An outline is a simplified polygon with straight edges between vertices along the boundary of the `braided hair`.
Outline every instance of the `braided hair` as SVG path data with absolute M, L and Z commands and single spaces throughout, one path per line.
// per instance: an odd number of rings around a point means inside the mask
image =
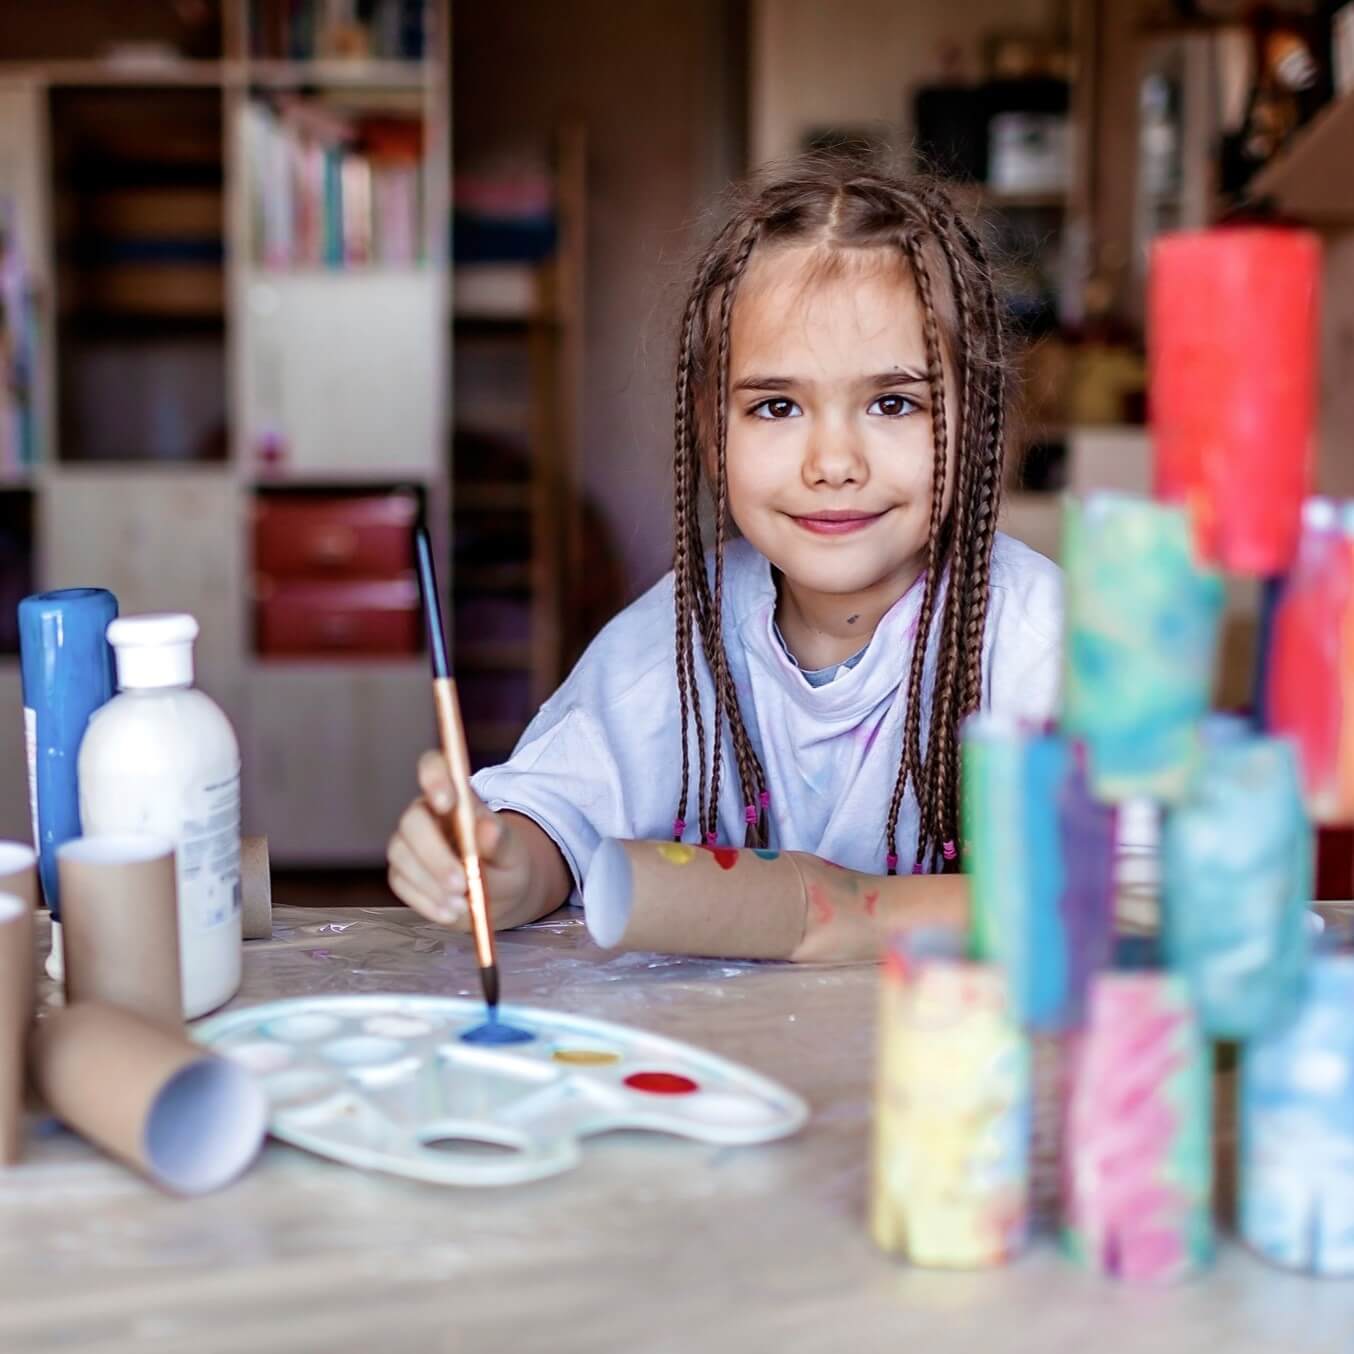
M 727 425 L 731 317 L 741 280 L 757 248 L 810 243 L 830 250 L 885 249 L 896 253 L 913 281 L 923 320 L 933 446 L 932 497 L 921 606 L 908 671 L 908 698 L 896 777 L 883 830 L 883 858 L 889 874 L 897 872 L 897 820 L 909 785 L 919 805 L 919 822 L 913 871 L 957 869 L 959 798 L 958 725 L 979 706 L 991 557 L 1001 493 L 1006 406 L 1003 320 L 989 262 L 979 235 L 938 184 L 923 178 L 897 178 L 853 160 L 805 160 L 764 186 L 747 190 L 700 260 L 682 315 L 676 378 L 674 596 L 677 682 L 681 723 L 681 784 L 673 831 L 679 840 L 686 828 L 692 789 L 690 731 L 694 723 L 697 752 L 697 820 L 704 840 L 716 841 L 726 725 L 745 807 L 745 846 L 765 846 L 769 839 L 770 787 L 738 706 L 724 642 L 722 605 L 728 512 Z M 713 566 L 708 569 L 699 507 L 702 470 L 708 464 L 714 510 Z M 714 707 L 709 751 L 695 657 L 698 637 L 713 681 Z M 937 636 L 929 726 L 922 730 L 927 649 L 934 628 Z M 951 444 L 955 454 L 953 502 L 947 515 L 943 502 Z M 946 358 L 956 378 L 959 409 L 948 408 L 945 389 Z

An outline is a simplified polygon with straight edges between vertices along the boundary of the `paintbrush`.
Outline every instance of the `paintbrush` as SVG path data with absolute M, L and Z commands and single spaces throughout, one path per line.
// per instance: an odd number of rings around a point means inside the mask
M 420 525 L 416 533 L 418 569 L 433 671 L 433 693 L 440 738 L 456 799 L 450 818 L 451 835 L 464 867 L 471 923 L 485 1000 L 491 1011 L 496 1011 L 499 998 L 499 979 L 493 928 L 475 833 L 475 810 L 464 729 L 455 683 L 450 667 L 430 540 L 426 529 Z

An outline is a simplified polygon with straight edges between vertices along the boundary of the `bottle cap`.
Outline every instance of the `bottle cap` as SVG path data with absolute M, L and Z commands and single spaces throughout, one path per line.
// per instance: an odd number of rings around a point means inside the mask
M 193 644 L 200 631 L 199 623 L 190 614 L 166 613 L 123 617 L 110 622 L 106 634 L 115 651 L 119 686 L 123 690 L 192 686 L 194 678 Z

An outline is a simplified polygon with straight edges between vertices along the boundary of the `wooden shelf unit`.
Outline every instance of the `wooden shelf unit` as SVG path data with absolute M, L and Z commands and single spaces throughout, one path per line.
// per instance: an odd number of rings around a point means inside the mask
M 411 794 L 416 756 L 436 740 L 425 660 L 411 658 L 262 662 L 252 654 L 252 505 L 257 487 L 418 485 L 440 555 L 449 559 L 447 245 L 449 217 L 448 0 L 425 0 L 428 59 L 417 61 L 257 61 L 248 55 L 249 0 L 221 0 L 220 59 L 137 62 L 73 59 L 69 42 L 49 61 L 0 59 L 0 199 L 14 201 L 38 316 L 37 390 L 38 462 L 5 471 L 3 489 L 31 488 L 35 523 L 34 586 L 44 588 L 94 584 L 111 587 L 125 612 L 186 609 L 199 617 L 198 679 L 232 717 L 242 748 L 246 831 L 266 833 L 277 865 L 376 865 L 392 825 Z M 58 415 L 63 367 L 63 271 L 58 264 L 52 107 L 65 98 L 138 92 L 210 101 L 219 120 L 221 302 L 214 322 L 222 352 L 218 394 L 225 412 L 222 455 L 214 461 L 73 460 L 68 428 Z M 254 266 L 243 113 L 260 91 L 300 98 L 320 94 L 406 112 L 413 105 L 423 126 L 421 219 L 426 261 L 412 268 L 265 269 Z M 27 837 L 29 827 L 17 666 L 0 662 L 0 754 L 14 773 L 0 780 L 0 836 Z M 170 341 L 181 319 L 151 314 L 137 321 L 149 342 Z M 294 452 L 281 466 L 259 459 L 264 434 L 277 432 Z M 132 336 L 109 338 L 113 358 L 122 360 Z
M 515 678 L 516 717 L 506 718 L 497 699 L 493 714 L 478 714 L 473 693 L 464 696 L 472 761 L 481 764 L 504 758 L 536 710 L 558 686 L 575 647 L 568 606 L 581 570 L 581 517 L 577 462 L 578 393 L 581 369 L 585 162 L 582 131 L 567 128 L 558 135 L 554 178 L 558 245 L 553 257 L 536 264 L 475 263 L 452 269 L 452 317 L 457 346 L 488 342 L 518 355 L 529 389 L 525 424 L 504 442 L 520 454 L 522 475 L 489 479 L 467 476 L 453 484 L 453 518 L 457 533 L 484 523 L 480 536 L 493 538 L 493 523 L 509 516 L 523 527 L 495 561 L 469 560 L 457 566 L 454 613 L 474 618 L 487 606 L 526 611 L 525 634 L 517 640 L 488 642 L 458 625 L 455 640 L 458 668 L 497 674 L 502 680 L 501 699 Z

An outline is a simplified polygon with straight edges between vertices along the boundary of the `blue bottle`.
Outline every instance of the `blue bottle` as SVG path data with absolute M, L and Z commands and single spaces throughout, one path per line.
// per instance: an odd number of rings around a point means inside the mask
M 108 624 L 119 615 L 115 595 L 101 588 L 80 588 L 37 594 L 23 599 L 19 606 L 20 651 L 31 813 L 43 892 L 55 923 L 60 921 L 56 848 L 81 833 L 77 773 L 78 751 L 91 714 L 111 699 L 116 690 L 114 657 L 105 637 Z

